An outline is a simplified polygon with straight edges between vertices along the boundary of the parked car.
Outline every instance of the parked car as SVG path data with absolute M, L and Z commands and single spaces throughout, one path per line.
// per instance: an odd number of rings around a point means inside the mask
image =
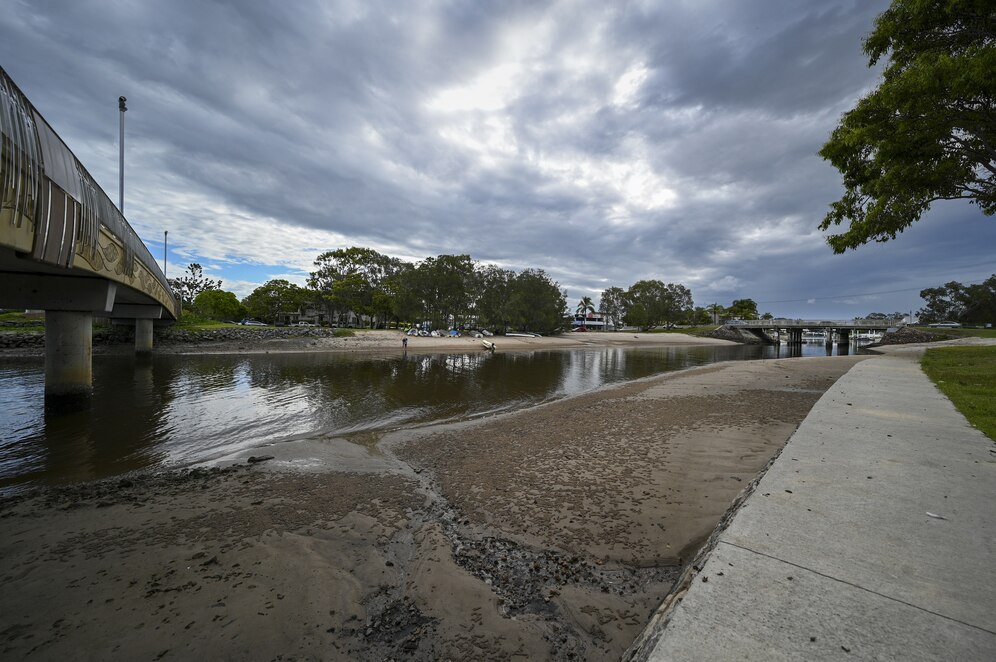
M 316 326 L 313 323 L 304 321 L 299 321 L 296 326 L 301 327 L 312 327 Z
M 248 326 L 266 326 L 266 324 L 257 320 L 245 319 L 240 322 L 241 325 Z

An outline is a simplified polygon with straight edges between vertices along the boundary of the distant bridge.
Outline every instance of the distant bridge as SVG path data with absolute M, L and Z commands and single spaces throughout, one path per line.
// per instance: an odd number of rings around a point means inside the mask
M 810 320 L 774 318 L 765 320 L 735 320 L 726 322 L 727 325 L 747 330 L 762 338 L 773 333 L 780 339 L 782 330 L 786 333 L 788 344 L 802 343 L 804 331 L 825 331 L 828 342 L 836 333 L 839 343 L 849 343 L 851 331 L 877 331 L 884 332 L 891 328 L 902 326 L 906 323 L 901 319 L 858 319 L 842 321 L 826 320 Z
M 46 396 L 83 395 L 91 389 L 91 334 L 93 315 L 135 321 L 137 353 L 151 352 L 153 320 L 177 320 L 180 309 L 159 266 L 135 231 L 67 146 L 4 71 L 0 67 L 0 200 L 0 307 L 46 310 Z

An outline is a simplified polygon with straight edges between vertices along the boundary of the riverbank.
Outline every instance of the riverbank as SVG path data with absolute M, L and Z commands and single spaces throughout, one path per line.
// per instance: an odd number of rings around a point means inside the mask
M 993 440 L 972 426 L 921 370 L 917 354 L 926 348 L 906 345 L 856 366 L 832 386 L 814 408 L 725 529 L 719 531 L 625 658 L 635 660 L 928 660 L 990 661 L 996 651 L 996 527 L 991 508 L 996 498 L 996 466 Z
M 0 651 L 13 658 L 180 659 L 191 657 L 258 659 L 508 659 L 617 659 L 647 622 L 689 556 L 717 524 L 732 501 L 781 448 L 822 393 L 863 356 L 723 363 L 637 381 L 519 412 L 463 423 L 403 430 L 359 444 L 331 438 L 256 450 L 274 459 L 249 465 L 244 454 L 230 466 L 128 478 L 41 492 L 0 502 L 2 572 Z
M 329 329 L 248 327 L 244 328 L 192 331 L 178 330 L 156 335 L 153 353 L 174 355 L 243 354 L 322 352 L 369 352 L 402 351 L 403 338 L 408 338 L 407 351 L 411 353 L 485 351 L 480 339 L 468 336 L 452 337 L 409 337 L 396 330 L 355 330 L 352 336 L 335 337 Z M 728 341 L 677 333 L 601 333 L 589 332 L 536 337 L 495 336 L 487 339 L 495 343 L 497 351 L 525 351 L 593 347 L 614 347 L 696 345 L 733 345 Z M 35 357 L 44 355 L 44 334 L 37 333 L 19 343 L 11 339 L 0 344 L 0 357 Z M 132 341 L 126 337 L 110 336 L 106 338 L 95 338 L 93 349 L 94 355 L 121 355 L 133 352 Z

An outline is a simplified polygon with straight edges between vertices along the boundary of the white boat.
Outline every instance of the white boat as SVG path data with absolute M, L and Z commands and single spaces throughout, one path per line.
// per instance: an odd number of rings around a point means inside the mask
M 495 351 L 496 347 L 495 343 L 487 340 L 482 340 L 482 344 L 486 350 L 493 351 Z

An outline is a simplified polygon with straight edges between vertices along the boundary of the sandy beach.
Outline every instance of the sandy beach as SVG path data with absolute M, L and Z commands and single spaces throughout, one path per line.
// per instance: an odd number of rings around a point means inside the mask
M 255 451 L 273 459 L 249 464 L 245 455 L 207 468 L 137 476 L 38 492 L 1 501 L 0 650 L 4 659 L 244 659 L 248 660 L 407 659 L 617 659 L 645 625 L 686 562 L 736 498 L 777 453 L 826 388 L 864 356 L 722 363 L 636 381 L 521 411 L 466 422 L 402 430 L 358 444 L 339 439 L 283 444 Z M 444 343 L 450 339 L 410 340 L 409 351 L 423 351 L 422 340 Z
M 315 338 L 309 337 L 273 339 L 255 343 L 231 341 L 196 343 L 162 343 L 155 351 L 173 354 L 297 352 L 330 351 L 365 351 L 378 352 L 402 349 L 403 338 L 408 338 L 407 350 L 412 353 L 439 352 L 484 351 L 482 340 L 471 336 L 449 337 L 407 337 L 403 332 L 394 330 L 359 330 L 351 337 L 334 338 L 330 337 Z M 590 347 L 615 347 L 689 345 L 730 345 L 729 341 L 706 338 L 679 333 L 620 333 L 566 333 L 561 335 L 537 337 L 493 336 L 486 339 L 496 345 L 496 351 L 532 351 L 546 349 L 564 349 Z

